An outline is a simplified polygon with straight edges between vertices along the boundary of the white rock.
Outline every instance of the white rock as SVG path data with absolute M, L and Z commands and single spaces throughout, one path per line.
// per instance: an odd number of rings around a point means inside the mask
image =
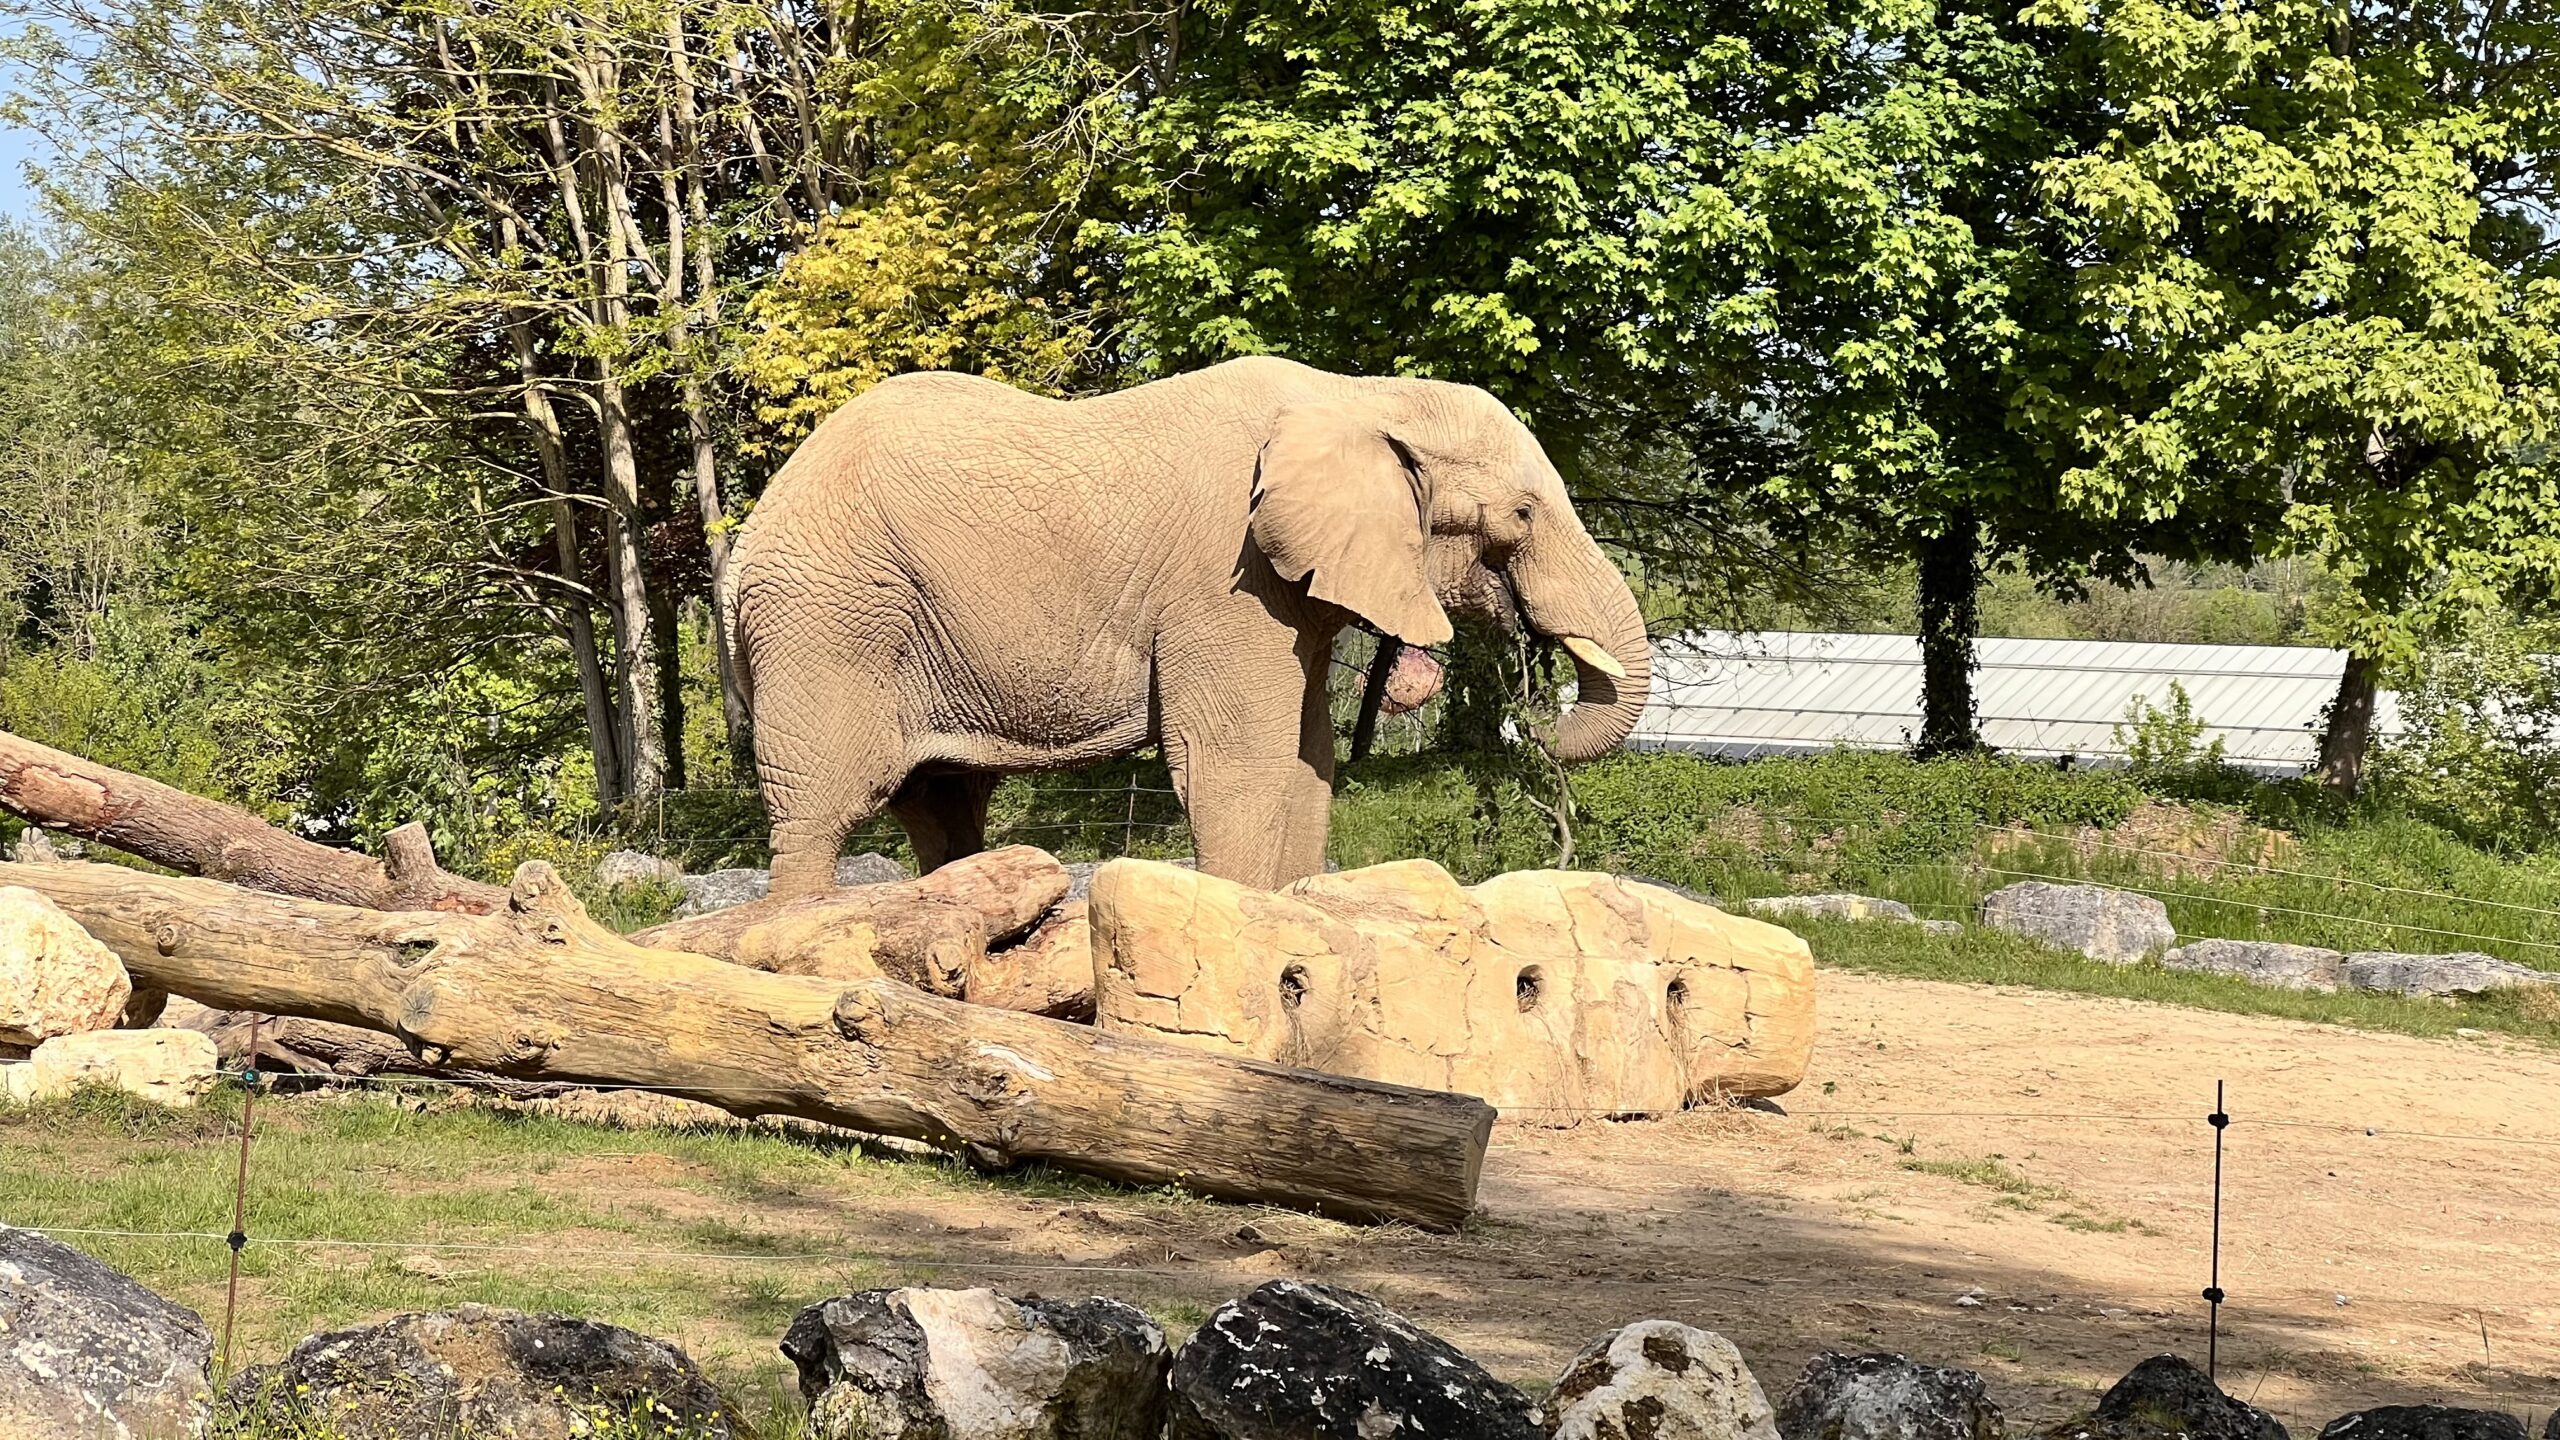
M 1910 923 L 1918 918 L 1908 905 L 1894 900 L 1848 893 L 1812 894 L 1762 897 L 1745 901 L 1745 907 L 1753 914 L 1774 917 L 1799 916 L 1860 920 L 1887 920 Z
M 85 1084 L 119 1088 L 153 1103 L 174 1108 L 189 1108 L 217 1081 L 218 1058 L 213 1040 L 202 1032 L 179 1029 L 100 1031 L 54 1038 L 37 1047 L 28 1061 L 0 1067 L 12 1102 L 21 1104 L 67 1096 Z
M 1615 1440 L 1640 1434 L 1659 1440 L 1779 1440 L 1773 1408 L 1735 1346 L 1719 1334 L 1660 1319 L 1635 1322 L 1598 1339 L 1566 1366 L 1542 1404 L 1550 1419 L 1553 1440 Z
M 0 1043 L 34 1046 L 55 1037 L 114 1027 L 132 994 L 131 982 L 118 958 L 41 893 L 22 887 L 0 887 Z
M 2560 975 L 2525 967 L 2481 952 L 2457 952 L 2441 954 L 2412 954 L 2392 952 L 2362 952 L 2346 956 L 2343 965 L 2345 983 L 2354 989 L 2395 993 L 2407 996 L 2469 996 L 2500 990 L 2560 983 Z
M 2133 963 L 2174 946 L 2177 938 L 2164 905 L 2156 898 L 2103 886 L 2024 881 L 1993 892 L 1982 901 L 1981 916 L 1984 925 L 2030 937 L 2111 965 Z
M 598 861 L 594 874 L 597 883 L 607 891 L 653 883 L 674 886 L 684 878 L 684 870 L 675 862 L 634 850 L 611 851 Z

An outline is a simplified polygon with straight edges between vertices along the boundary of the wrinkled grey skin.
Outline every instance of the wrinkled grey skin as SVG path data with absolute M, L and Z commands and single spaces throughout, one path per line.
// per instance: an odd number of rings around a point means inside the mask
M 1561 759 L 1590 759 L 1622 742 L 1642 709 L 1650 670 L 1640 612 L 1616 568 L 1583 529 L 1552 466 L 1528 430 L 1486 391 L 1444 383 L 1346 378 L 1258 357 L 1075 403 L 1033 397 L 976 377 L 932 373 L 888 380 L 835 414 L 792 456 L 742 531 L 730 598 L 750 682 L 759 776 L 773 825 L 775 895 L 819 891 L 845 834 L 885 806 L 904 824 L 924 870 L 982 848 L 988 795 L 1003 772 L 1072 767 L 1161 743 L 1206 872 L 1271 887 L 1321 870 L 1334 759 L 1326 685 L 1334 636 L 1354 620 L 1415 646 L 1449 638 L 1448 611 L 1470 612 L 1554 638 L 1580 637 L 1614 660 L 1622 679 L 1577 657 L 1581 700 L 1548 741 Z

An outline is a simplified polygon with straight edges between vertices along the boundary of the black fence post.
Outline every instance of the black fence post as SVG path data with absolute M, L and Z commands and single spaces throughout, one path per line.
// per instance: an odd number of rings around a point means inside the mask
M 2219 1308 L 2226 1296 L 2219 1282 L 2219 1261 L 2221 1226 L 2224 1135 L 2230 1122 L 2224 1103 L 2224 1082 L 2218 1079 L 2215 1107 L 2207 1119 L 2214 1132 L 2214 1166 L 2209 1283 L 2202 1293 L 2209 1306 L 2208 1354 L 2207 1372 L 2209 1380 L 2217 1377 Z

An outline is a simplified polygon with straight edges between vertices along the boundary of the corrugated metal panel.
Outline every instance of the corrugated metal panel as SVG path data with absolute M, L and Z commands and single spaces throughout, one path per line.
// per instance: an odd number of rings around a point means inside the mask
M 2264 770 L 2299 771 L 2314 761 L 2321 713 L 2337 692 L 2345 652 L 2318 648 L 1992 638 L 1977 642 L 1976 704 L 1984 740 L 2002 751 L 2024 755 L 2117 758 L 2123 753 L 2114 732 L 2137 697 L 2165 707 L 2173 680 L 2184 687 L 2197 715 L 2233 762 Z M 1847 747 L 1907 748 L 1918 729 L 1920 679 L 1917 641 L 1900 635 L 1703 631 L 1656 642 L 1652 701 L 1629 743 L 1642 748 L 1678 748 L 1733 757 Z M 2388 731 L 2388 695 L 2378 719 Z

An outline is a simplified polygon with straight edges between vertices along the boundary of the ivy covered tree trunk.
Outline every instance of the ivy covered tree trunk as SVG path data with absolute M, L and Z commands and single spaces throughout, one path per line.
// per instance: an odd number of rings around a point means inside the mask
M 1978 628 L 1977 602 L 1980 578 L 1979 527 L 1973 511 L 1964 507 L 1948 517 L 1937 534 L 1921 538 L 1917 569 L 1918 636 L 1922 669 L 1921 730 L 1915 751 L 1924 758 L 1980 749 L 1972 684 Z
M 2359 790 L 2369 747 L 2374 709 L 2378 695 L 2378 675 L 2371 659 L 2350 650 L 2343 671 L 2339 690 L 2328 711 L 2316 773 L 2323 784 L 2343 795 L 2353 797 Z

